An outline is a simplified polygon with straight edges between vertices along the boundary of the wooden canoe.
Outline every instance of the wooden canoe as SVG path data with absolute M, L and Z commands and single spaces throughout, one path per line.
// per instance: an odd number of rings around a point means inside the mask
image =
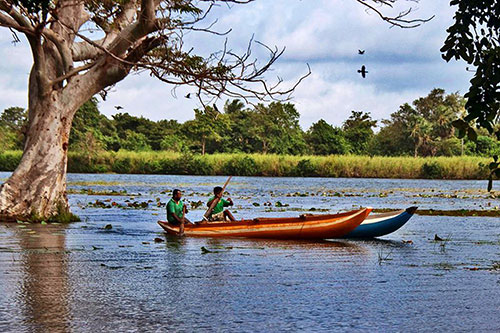
M 258 218 L 250 220 L 243 220 L 232 222 L 202 222 L 195 224 L 186 224 L 184 232 L 185 236 L 214 237 L 242 237 L 257 238 L 280 239 L 300 239 L 309 240 L 316 239 L 339 238 L 345 235 L 359 226 L 372 210 L 370 207 L 357 210 L 338 214 L 320 215 L 302 215 L 298 217 L 282 218 Z M 158 221 L 158 224 L 165 230 L 167 234 L 179 235 L 179 227 L 172 225 L 165 221 Z
M 356 229 L 344 236 L 346 238 L 371 238 L 383 236 L 393 232 L 401 228 L 413 215 L 418 208 L 414 206 L 404 210 L 372 215 L 368 216 Z

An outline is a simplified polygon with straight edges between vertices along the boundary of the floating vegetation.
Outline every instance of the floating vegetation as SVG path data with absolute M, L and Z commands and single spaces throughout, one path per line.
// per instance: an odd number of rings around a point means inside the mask
M 203 205 L 203 203 L 200 199 L 199 201 L 194 201 L 190 202 L 191 207 L 192 209 L 196 209 Z
M 116 191 L 114 190 L 102 190 L 102 191 L 90 189 L 81 189 L 79 190 L 71 188 L 67 190 L 68 194 L 76 194 L 93 195 L 114 196 L 125 196 L 130 195 L 139 196 L 142 194 L 130 194 L 125 190 Z
M 129 209 L 144 209 L 149 207 L 153 202 L 153 200 L 143 201 L 133 201 L 127 200 L 123 203 L 116 202 L 110 199 L 102 200 L 97 199 L 93 202 L 87 203 L 86 207 L 93 208 L 99 208 L 108 209 L 112 208 Z M 153 206 L 162 207 L 166 204 L 161 202 L 156 202 Z

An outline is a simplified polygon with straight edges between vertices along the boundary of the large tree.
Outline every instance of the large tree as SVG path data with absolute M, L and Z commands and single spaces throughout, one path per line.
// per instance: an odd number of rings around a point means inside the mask
M 215 3 L 244 3 L 249 1 L 230 0 L 210 1 L 176 0 L 110 1 L 34 1 L 0 0 L 0 24 L 25 35 L 30 45 L 33 56 L 33 66 L 29 77 L 28 128 L 23 156 L 18 167 L 7 181 L 0 187 L 0 218 L 10 219 L 34 214 L 45 218 L 69 209 L 66 194 L 66 172 L 68 141 L 73 118 L 78 108 L 92 97 L 125 78 L 132 71 L 149 70 L 152 75 L 165 82 L 175 85 L 187 84 L 195 87 L 197 97 L 206 94 L 217 97 L 224 93 L 234 96 L 263 98 L 276 93 L 285 95 L 291 91 L 280 91 L 274 87 L 268 87 L 261 77 L 282 51 L 270 49 L 270 59 L 260 67 L 250 58 L 250 54 L 236 55 L 228 49 L 205 57 L 193 54 L 191 50 L 184 50 L 183 34 L 187 31 L 211 31 L 198 25 Z M 91 39 L 87 29 L 97 30 L 102 38 Z M 261 89 L 255 88 L 255 84 L 261 84 Z
M 185 46 L 183 35 L 187 32 L 210 32 L 211 25 L 203 26 L 199 25 L 213 6 L 219 4 L 243 4 L 253 0 L 108 0 L 104 1 L 84 0 L 0 0 L 0 25 L 25 35 L 29 43 L 33 57 L 33 64 L 28 83 L 28 127 L 23 155 L 20 164 L 11 176 L 0 188 L 0 219 L 12 219 L 25 217 L 31 214 L 46 218 L 69 210 L 66 194 L 66 172 L 68 141 L 73 117 L 80 106 L 96 94 L 102 92 L 123 79 L 133 71 L 149 70 L 152 75 L 169 84 L 176 85 L 188 84 L 197 88 L 194 94 L 201 98 L 204 93 L 218 98 L 223 94 L 238 98 L 256 97 L 260 99 L 277 94 L 286 96 L 294 89 L 282 91 L 273 84 L 268 86 L 263 79 L 263 75 L 281 54 L 281 50 L 268 48 L 271 57 L 262 66 L 250 56 L 250 52 L 238 55 L 226 47 L 208 56 L 195 55 L 190 48 Z M 422 21 L 406 20 L 404 13 L 391 18 L 381 14 L 377 5 L 390 5 L 397 0 L 355 0 L 361 4 L 378 13 L 382 19 L 395 25 L 412 26 Z
M 374 133 L 372 128 L 376 127 L 377 121 L 372 119 L 369 112 L 365 113 L 361 111 L 355 111 L 353 110 L 350 117 L 344 122 L 342 127 L 345 136 L 348 141 L 352 147 L 352 153 L 357 154 L 366 154 L 369 143 L 373 139 Z

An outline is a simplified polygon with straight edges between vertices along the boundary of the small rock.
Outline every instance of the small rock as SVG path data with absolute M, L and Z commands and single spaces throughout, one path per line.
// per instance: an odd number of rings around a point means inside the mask
M 111 230 L 112 229 L 112 225 L 111 224 L 107 224 L 104 228 L 106 230 Z
M 156 243 L 161 243 L 165 241 L 161 238 L 157 238 L 159 237 L 155 238 L 154 239 L 155 244 Z
M 444 241 L 444 239 L 443 239 L 436 234 L 435 233 L 434 241 Z

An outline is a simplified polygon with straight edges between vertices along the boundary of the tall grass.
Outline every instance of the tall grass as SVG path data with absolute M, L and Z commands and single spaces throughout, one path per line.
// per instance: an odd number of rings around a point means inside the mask
M 320 156 L 303 156 L 251 154 L 227 154 L 199 155 L 183 154 L 172 152 L 140 152 L 121 151 L 117 152 L 104 152 L 93 154 L 70 152 L 68 156 L 68 171 L 78 173 L 117 173 L 150 174 L 236 175 L 281 177 L 282 176 L 343 177 L 376 178 L 406 178 L 410 179 L 423 178 L 450 179 L 485 179 L 488 174 L 487 169 L 490 159 L 481 157 L 429 157 L 425 158 L 342 155 Z M 0 171 L 13 171 L 20 160 L 22 153 L 18 151 L 7 151 L 0 154 Z

